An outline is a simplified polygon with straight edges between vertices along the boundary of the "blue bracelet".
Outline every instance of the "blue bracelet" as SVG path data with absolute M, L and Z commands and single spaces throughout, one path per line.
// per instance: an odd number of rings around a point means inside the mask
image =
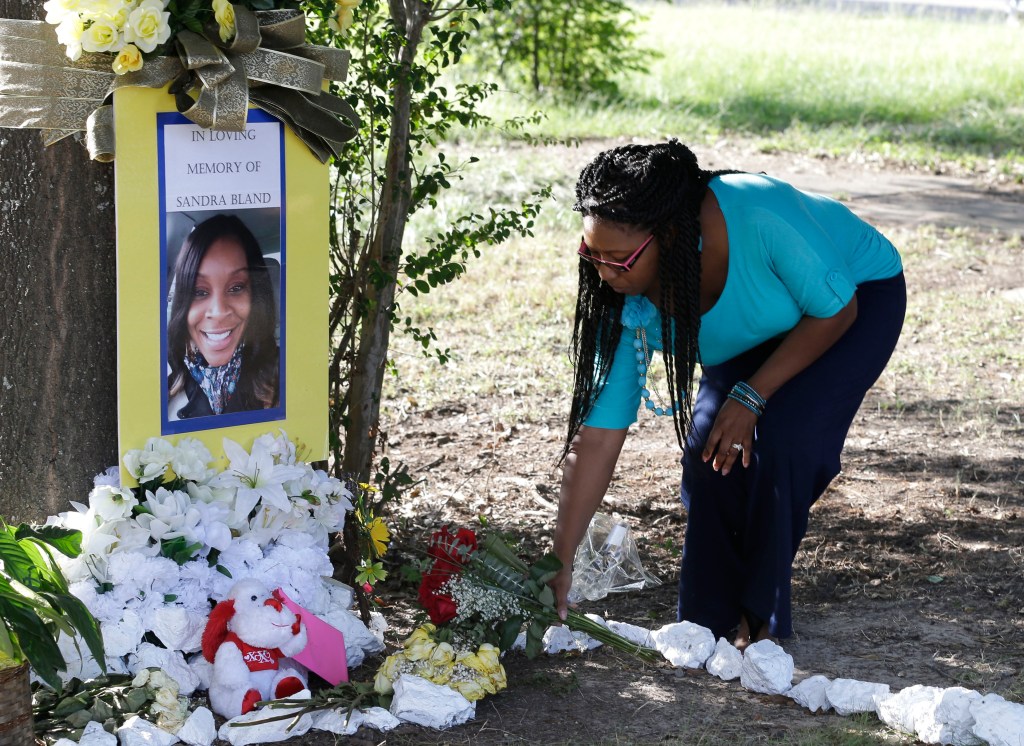
M 728 398 L 733 400 L 742 405 L 759 417 L 763 414 L 766 401 L 754 389 L 744 382 L 737 382 L 727 396 Z

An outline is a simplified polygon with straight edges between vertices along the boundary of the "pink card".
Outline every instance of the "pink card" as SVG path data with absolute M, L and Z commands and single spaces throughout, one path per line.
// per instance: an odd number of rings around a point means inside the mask
M 299 662 L 334 686 L 348 681 L 347 662 L 344 640 L 342 632 L 291 600 L 279 587 L 274 593 L 290 610 L 300 615 L 307 631 L 308 643 L 302 651 L 292 658 Z

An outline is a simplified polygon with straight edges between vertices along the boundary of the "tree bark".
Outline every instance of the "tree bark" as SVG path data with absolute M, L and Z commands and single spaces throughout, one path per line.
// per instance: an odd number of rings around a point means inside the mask
M 407 29 L 407 43 L 400 51 L 400 71 L 394 86 L 390 139 L 385 165 L 385 186 L 381 194 L 380 219 L 371 246 L 371 253 L 389 279 L 382 287 L 369 286 L 367 290 L 367 315 L 360 328 L 359 343 L 351 374 L 349 416 L 342 470 L 361 482 L 369 481 L 371 461 L 379 428 L 380 396 L 390 335 L 391 311 L 396 289 L 396 280 L 411 196 L 411 169 L 409 147 L 412 95 L 411 67 L 419 46 L 427 16 L 416 0 L 407 8 L 392 0 L 392 16 L 396 24 Z
M 116 289 L 113 166 L 91 162 L 85 149 L 70 138 L 44 149 L 39 131 L 0 129 L 0 468 L 0 515 L 9 522 L 36 521 L 69 508 L 68 500 L 85 501 L 95 474 L 117 463 L 116 350 Z M 0 17 L 30 18 L 41 17 L 41 3 L 0 0 Z

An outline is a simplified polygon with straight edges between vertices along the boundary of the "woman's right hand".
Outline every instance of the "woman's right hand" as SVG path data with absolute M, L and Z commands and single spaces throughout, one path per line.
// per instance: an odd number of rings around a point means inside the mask
M 554 593 L 556 608 L 559 619 L 564 622 L 567 618 L 568 604 L 568 594 L 571 587 L 572 579 L 572 570 L 571 566 L 564 566 L 553 579 L 548 582 Z
M 567 618 L 568 603 L 567 599 L 572 580 L 572 566 L 576 550 L 607 490 L 619 454 L 626 437 L 626 429 L 602 429 L 583 426 L 575 437 L 564 462 L 553 545 L 555 554 L 563 563 L 562 570 L 548 583 L 555 595 L 556 610 L 563 621 Z

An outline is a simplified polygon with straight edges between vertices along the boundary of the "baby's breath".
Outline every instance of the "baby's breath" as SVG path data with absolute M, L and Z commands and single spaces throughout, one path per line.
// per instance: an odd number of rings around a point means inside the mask
M 522 614 L 522 610 L 516 598 L 503 590 L 485 587 L 473 582 L 471 578 L 460 575 L 449 580 L 446 587 L 447 592 L 455 602 L 457 609 L 456 624 L 473 621 L 492 622 L 502 621 Z

